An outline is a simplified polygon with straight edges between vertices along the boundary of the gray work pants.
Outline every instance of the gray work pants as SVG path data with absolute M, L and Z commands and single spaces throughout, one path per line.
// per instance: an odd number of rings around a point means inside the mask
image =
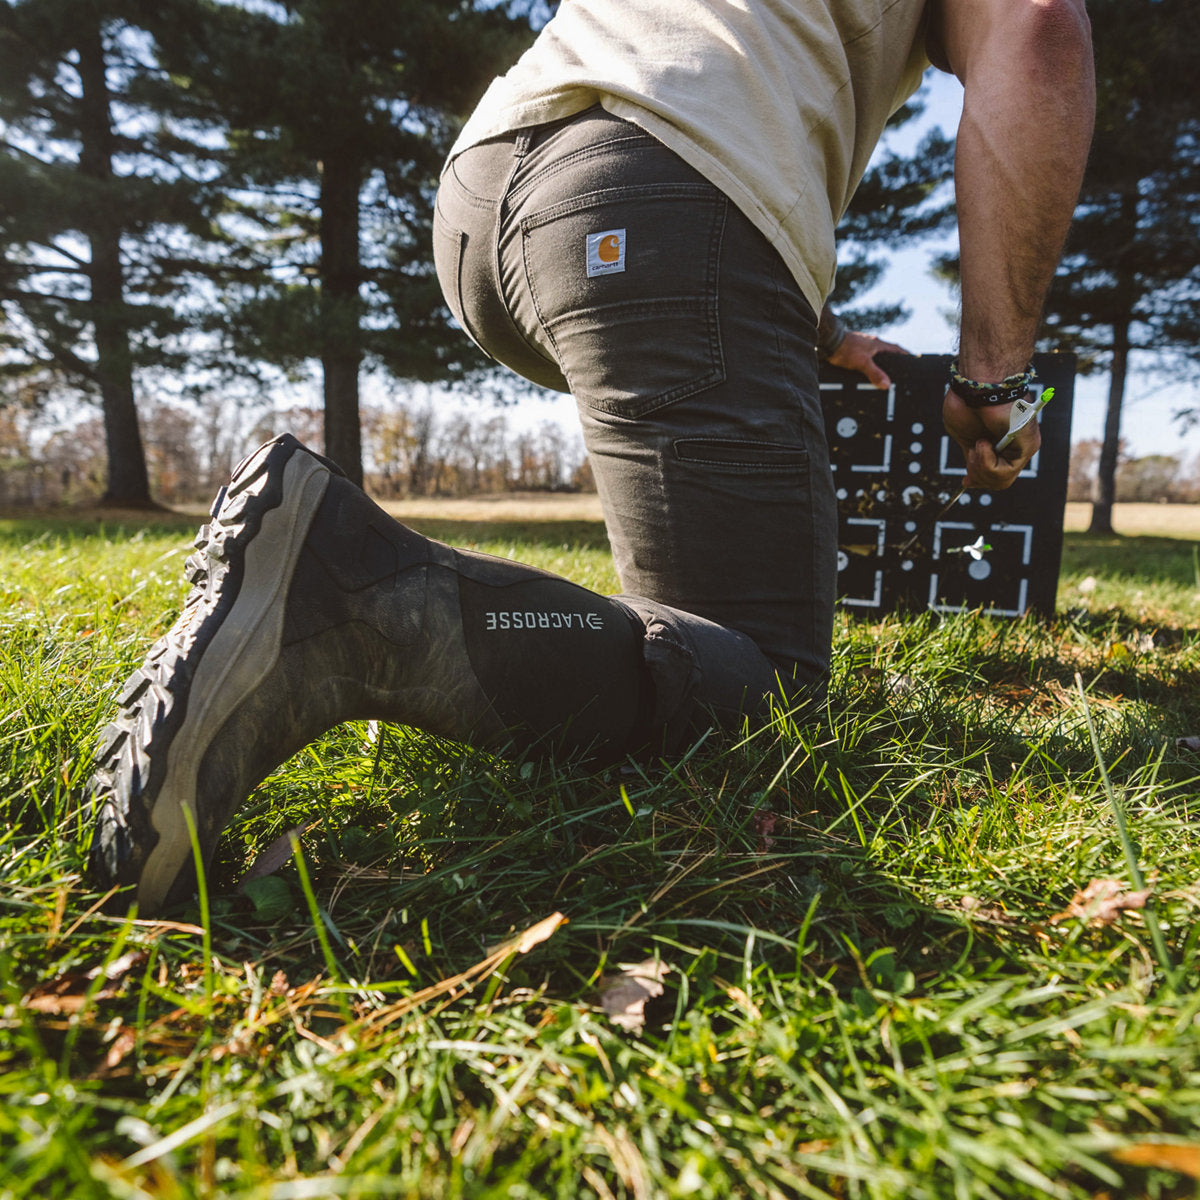
M 434 223 L 435 264 L 448 304 L 467 332 L 489 355 L 535 383 L 574 394 L 627 605 L 698 650 L 737 663 L 748 687 L 780 672 L 794 697 L 821 691 L 828 670 L 836 573 L 836 510 L 819 400 L 815 316 L 778 254 L 724 194 L 641 128 L 594 108 L 565 121 L 515 132 L 469 149 L 449 162 L 440 185 Z M 746 636 L 721 640 L 723 628 Z

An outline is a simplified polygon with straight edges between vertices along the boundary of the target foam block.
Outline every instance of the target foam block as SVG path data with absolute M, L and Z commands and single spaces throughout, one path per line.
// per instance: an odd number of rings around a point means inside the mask
M 887 392 L 869 385 L 861 375 L 824 365 L 821 371 L 821 394 L 838 506 L 838 592 L 840 605 L 863 616 L 925 607 L 940 612 L 979 610 L 994 616 L 1017 617 L 1029 612 L 1053 614 L 1062 549 L 1075 371 L 1073 354 L 1036 355 L 1034 395 L 1053 386 L 1054 397 L 1041 411 L 1042 447 L 1011 487 L 999 493 L 970 489 L 945 511 L 964 481 L 965 466 L 961 450 L 943 430 L 941 413 L 951 356 L 881 356 L 880 361 L 894 382 Z

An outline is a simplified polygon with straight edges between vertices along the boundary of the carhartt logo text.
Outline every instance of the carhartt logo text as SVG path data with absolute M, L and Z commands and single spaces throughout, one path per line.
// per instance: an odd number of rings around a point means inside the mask
M 586 257 L 587 277 L 591 277 L 625 271 L 625 259 L 626 229 L 618 229 L 588 234 L 586 240 Z

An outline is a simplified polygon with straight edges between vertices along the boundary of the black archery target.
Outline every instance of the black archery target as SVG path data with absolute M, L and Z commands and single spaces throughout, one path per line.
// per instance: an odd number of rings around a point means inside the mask
M 970 490 L 943 513 L 964 482 L 962 452 L 942 429 L 941 409 L 951 356 L 887 356 L 880 359 L 894 383 L 887 391 L 874 388 L 859 375 L 826 366 L 821 371 L 821 393 L 838 507 L 838 594 L 842 606 L 866 616 L 902 608 L 931 608 L 938 611 L 980 610 L 1000 617 L 1053 612 L 1061 557 L 1074 383 L 1074 355 L 1036 355 L 1036 393 L 1053 386 L 1054 398 L 1041 412 L 1042 448 L 1010 488 L 1001 492 Z

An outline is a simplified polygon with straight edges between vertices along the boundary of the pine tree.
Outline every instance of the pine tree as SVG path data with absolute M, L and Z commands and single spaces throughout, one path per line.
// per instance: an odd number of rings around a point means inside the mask
M 1119 455 L 1121 411 L 1132 356 L 1159 364 L 1196 358 L 1200 337 L 1200 176 L 1200 109 L 1195 100 L 1195 83 L 1200 74 L 1200 47 L 1191 32 L 1196 12 L 1189 0 L 1091 0 L 1089 7 L 1096 57 L 1098 102 L 1095 138 L 1068 247 L 1047 304 L 1047 324 L 1053 345 L 1077 351 L 1083 369 L 1109 372 L 1108 406 L 1090 529 L 1096 533 L 1111 533 Z
M 223 226 L 246 244 L 246 270 L 226 292 L 226 334 L 234 354 L 291 368 L 319 358 L 323 378 L 326 452 L 358 482 L 363 477 L 358 386 L 364 366 L 380 364 L 401 378 L 439 378 L 479 364 L 466 341 L 450 328 L 431 267 L 428 236 L 436 178 L 460 116 L 530 34 L 528 20 L 494 7 L 478 10 L 466 0 L 291 0 L 267 6 L 193 0 L 177 20 L 162 6 L 157 30 L 165 60 L 182 92 L 208 120 L 221 122 L 226 142 L 224 182 L 229 200 Z
M 176 313 L 171 296 L 180 280 L 179 246 L 202 225 L 191 189 L 147 108 L 137 98 L 138 83 L 156 74 L 151 42 L 136 21 L 136 5 L 118 0 L 4 0 L 0 5 L 0 239 L 7 253 L 0 271 L 0 300 L 8 331 L 7 370 L 52 376 L 101 403 L 107 443 L 106 503 L 141 507 L 152 504 L 135 400 L 138 370 L 172 361 L 164 346 L 187 325 Z
M 951 197 L 939 198 L 939 190 L 952 178 L 954 143 L 939 129 L 933 129 L 923 137 L 910 156 L 886 150 L 875 160 L 858 187 L 838 227 L 839 249 L 837 283 L 830 301 L 842 317 L 856 329 L 870 330 L 896 323 L 909 314 L 901 300 L 866 308 L 854 302 L 876 283 L 887 268 L 887 260 L 876 252 L 891 252 L 952 227 L 955 211 Z M 893 115 L 888 127 L 891 132 L 921 116 L 925 106 L 918 95 Z

